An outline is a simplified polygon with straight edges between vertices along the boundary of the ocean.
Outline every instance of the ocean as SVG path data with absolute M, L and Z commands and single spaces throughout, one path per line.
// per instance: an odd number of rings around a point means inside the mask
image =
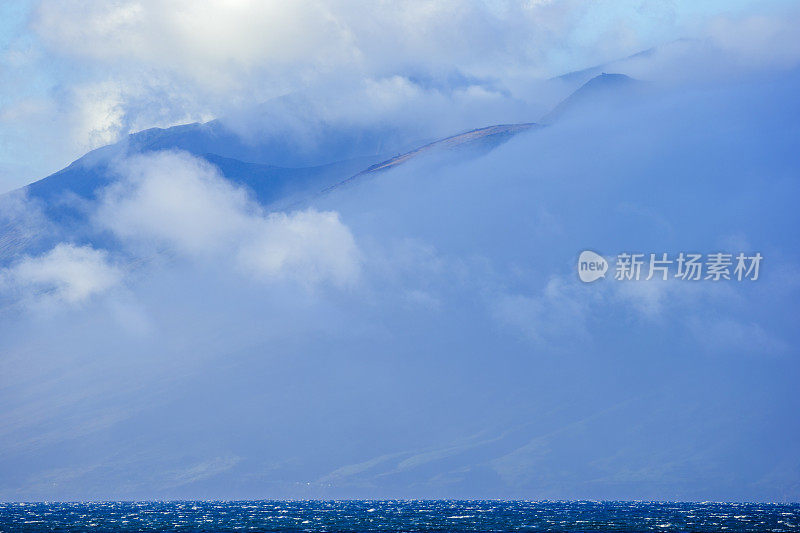
M 0 532 L 37 532 L 41 531 L 74 532 L 94 531 L 133 532 L 169 531 L 194 532 L 271 531 L 296 532 L 384 532 L 407 531 L 465 532 L 482 531 L 510 532 L 521 531 L 556 532 L 608 531 L 619 532 L 777 532 L 800 531 L 800 504 L 627 502 L 494 501 L 410 500 L 370 501 L 285 501 L 264 500 L 256 501 L 97 502 L 67 503 L 0 503 Z

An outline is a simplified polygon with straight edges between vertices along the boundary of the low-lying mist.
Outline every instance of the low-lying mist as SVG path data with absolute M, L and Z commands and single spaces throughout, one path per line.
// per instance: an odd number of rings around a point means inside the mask
M 0 272 L 4 308 L 0 309 L 0 499 L 307 498 L 381 497 L 786 500 L 799 498 L 798 399 L 798 215 L 795 205 L 800 189 L 800 73 L 775 70 L 696 84 L 653 83 L 625 105 L 586 107 L 546 127 L 522 133 L 487 154 L 420 157 L 384 172 L 370 173 L 282 212 L 271 211 L 201 158 L 177 150 L 130 155 L 113 161 L 114 180 L 85 211 L 90 228 L 78 238 L 62 237 L 29 210 L 6 211 L 23 234 L 50 234 L 54 246 L 10 260 Z M 585 248 L 601 253 L 760 252 L 765 258 L 758 281 L 618 281 L 612 277 L 583 285 L 575 274 L 576 257 Z

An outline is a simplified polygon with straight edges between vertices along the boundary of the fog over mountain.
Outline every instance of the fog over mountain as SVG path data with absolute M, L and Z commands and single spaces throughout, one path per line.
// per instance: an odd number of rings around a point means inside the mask
M 311 96 L 297 92 L 214 120 L 145 130 L 88 153 L 66 168 L 0 198 L 0 500 L 311 498 L 471 498 L 797 501 L 800 497 L 799 337 L 800 255 L 796 201 L 800 189 L 800 72 L 796 61 L 754 64 L 746 55 L 699 41 L 681 41 L 577 74 L 535 81 L 529 101 L 460 116 L 452 102 L 443 108 L 444 121 L 410 120 L 426 112 L 409 108 L 407 119 L 345 119 L 304 104 Z M 611 258 L 619 253 L 759 252 L 765 257 L 758 281 L 615 281 L 612 276 L 584 285 L 575 274 L 577 255 L 588 248 Z

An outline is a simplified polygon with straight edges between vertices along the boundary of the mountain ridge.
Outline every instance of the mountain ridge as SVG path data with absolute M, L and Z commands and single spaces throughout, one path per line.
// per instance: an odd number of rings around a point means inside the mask
M 287 166 L 259 157 L 248 158 L 234 157 L 228 153 L 245 150 L 237 147 L 241 140 L 231 140 L 234 134 L 224 129 L 219 120 L 202 123 L 191 123 L 165 128 L 150 128 L 130 135 L 122 141 L 92 150 L 63 169 L 20 188 L 31 196 L 50 203 L 58 195 L 67 191 L 83 198 L 91 199 L 96 191 L 112 181 L 108 171 L 108 163 L 118 157 L 136 153 L 174 149 L 185 150 L 212 163 L 222 163 L 221 172 L 227 179 L 256 191 L 259 201 L 275 201 L 278 197 L 264 190 L 265 184 L 258 181 L 277 173 L 296 175 L 324 174 L 332 178 L 331 182 L 310 193 L 326 193 L 366 175 L 393 168 L 421 155 L 442 150 L 474 149 L 475 154 L 485 153 L 519 133 L 541 127 L 563 115 L 568 109 L 593 98 L 605 98 L 616 90 L 625 91 L 637 82 L 625 75 L 603 73 L 584 83 L 563 100 L 539 122 L 526 122 L 497 124 L 475 128 L 402 150 L 390 157 L 382 154 L 364 155 L 350 158 L 336 159 L 319 165 L 303 166 Z M 337 180 L 331 176 L 335 168 L 341 170 L 341 178 Z M 229 147 L 226 151 L 213 144 L 214 139 Z M 366 164 L 360 170 L 351 162 L 360 162 Z M 234 168 L 249 170 L 244 174 L 235 173 Z M 261 175 L 254 174 L 254 169 L 262 169 Z

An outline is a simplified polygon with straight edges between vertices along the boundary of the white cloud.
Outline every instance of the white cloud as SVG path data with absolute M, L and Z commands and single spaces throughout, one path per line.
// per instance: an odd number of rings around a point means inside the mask
M 237 235 L 245 232 L 255 214 L 256 207 L 250 203 L 244 190 L 236 188 L 220 176 L 214 167 L 201 159 L 179 152 L 160 152 L 126 159 L 117 166 L 123 180 L 106 190 L 97 214 L 98 222 L 120 238 L 144 244 L 149 242 L 171 247 L 182 253 L 196 255 L 216 254 L 233 245 Z
M 697 23 L 693 29 L 672 42 L 662 44 L 648 54 L 640 55 L 610 63 L 606 68 L 642 79 L 661 82 L 685 84 L 716 82 L 728 79 L 734 79 L 751 74 L 794 68 L 800 63 L 800 41 L 795 30 L 800 22 L 800 10 L 795 8 L 764 14 L 752 14 L 736 16 L 722 15 Z
M 497 80 L 519 76 L 526 80 L 547 71 L 546 61 L 555 33 L 569 26 L 576 14 L 563 3 L 512 1 L 501 4 L 436 0 L 400 4 L 355 2 L 342 0 L 258 1 L 119 0 L 115 1 L 40 0 L 30 19 L 39 58 L 25 68 L 45 70 L 52 79 L 38 84 L 53 89 L 40 96 L 45 100 L 33 120 L 17 120 L 3 125 L 10 131 L 28 129 L 24 137 L 40 139 L 54 128 L 52 162 L 32 167 L 56 170 L 84 152 L 138 130 L 222 117 L 290 93 L 303 93 L 315 119 L 411 125 L 422 131 L 415 140 L 495 121 L 508 121 L 521 114 L 521 101 L 530 99 L 530 84 L 525 84 L 514 97 Z M 28 80 L 31 72 L 20 68 L 8 77 Z M 9 100 L 14 103 L 21 91 L 14 86 Z M 20 139 L 14 156 L 28 149 Z M 36 169 L 26 179 L 39 177 Z M 296 118 L 308 122 L 302 113 Z
M 337 285 L 351 284 L 359 274 L 358 252 L 355 242 L 348 228 L 341 222 L 337 213 L 308 210 L 288 214 L 274 213 L 266 217 L 253 219 L 253 235 L 241 244 L 238 256 L 240 266 L 257 277 L 276 278 L 293 278 L 307 284 L 330 281 Z
M 534 296 L 519 294 L 505 294 L 498 297 L 491 303 L 491 310 L 494 317 L 499 323 L 515 330 L 536 344 L 552 346 L 562 346 L 587 336 L 587 315 L 592 301 L 599 297 L 599 292 L 592 290 L 585 290 L 575 282 L 558 277 L 553 277 L 547 282 L 540 295 Z
M 73 156 L 117 139 L 133 131 L 225 116 L 289 93 L 302 93 L 305 100 L 295 119 L 309 125 L 317 120 L 400 125 L 422 130 L 415 139 L 443 134 L 491 121 L 508 121 L 521 114 L 522 99 L 512 96 L 494 81 L 512 72 L 528 80 L 533 72 L 544 73 L 542 62 L 548 48 L 539 42 L 550 38 L 552 27 L 563 27 L 573 15 L 567 9 L 550 7 L 548 2 L 508 2 L 501 10 L 491 4 L 435 0 L 406 4 L 305 0 L 297 2 L 227 1 L 206 2 L 135 0 L 80 2 L 43 0 L 33 16 L 33 26 L 47 53 L 74 70 L 74 77 L 60 87 L 47 115 L 39 113 L 40 128 L 56 119 Z M 272 130 L 283 126 L 261 122 L 261 129 Z M 522 90 L 529 101 L 531 93 L 529 83 Z
M 97 250 L 89 246 L 77 246 L 65 243 L 61 243 L 45 254 L 35 257 L 26 257 L 14 265 L 1 272 L 6 285 L 24 289 L 26 293 L 38 296 L 46 295 L 68 303 L 78 303 L 84 301 L 113 287 L 121 281 L 122 275 L 120 269 L 110 263 L 106 251 Z
M 797 27 L 800 22 L 800 11 L 788 14 L 774 15 L 751 15 L 739 18 L 719 17 L 712 22 L 709 29 L 709 35 L 715 44 L 738 60 L 750 66 L 770 66 L 784 68 L 792 68 L 800 64 L 800 40 L 797 35 Z
M 125 117 L 123 95 L 119 87 L 110 82 L 106 82 L 77 88 L 74 93 L 74 111 L 76 115 L 74 136 L 78 144 L 88 150 L 111 143 L 117 140 L 123 130 Z
M 87 58 L 114 61 L 122 59 L 174 71 L 219 88 L 235 86 L 257 69 L 268 69 L 300 80 L 342 69 L 383 74 L 411 64 L 425 69 L 458 66 L 473 75 L 496 69 L 499 63 L 517 63 L 543 56 L 545 48 L 536 46 L 570 23 L 575 14 L 569 11 L 573 1 L 556 6 L 549 2 L 506 2 L 500 9 L 493 3 L 429 0 L 404 4 L 308 0 L 292 2 L 243 0 L 237 2 L 214 0 L 200 3 L 183 0 L 166 3 L 154 0 L 125 0 L 113 2 L 41 1 L 34 23 L 40 36 L 61 52 Z
M 343 0 L 301 0 L 294 2 L 245 0 L 204 2 L 143 0 L 40 0 L 30 16 L 29 38 L 14 44 L 9 51 L 26 50 L 24 62 L 7 60 L 9 72 L 0 83 L 0 93 L 14 112 L 0 121 L 0 146 L 14 162 L 0 166 L 0 189 L 20 185 L 58 169 L 86 151 L 139 130 L 227 116 L 289 93 L 305 95 L 307 114 L 299 113 L 297 121 L 331 120 L 413 127 L 414 140 L 435 137 L 484 124 L 538 119 L 568 88 L 543 87 L 542 78 L 605 62 L 681 36 L 710 37 L 711 46 L 678 48 L 616 65 L 624 72 L 653 79 L 692 79 L 717 75 L 731 66 L 726 54 L 746 59 L 747 68 L 764 64 L 786 66 L 797 60 L 800 49 L 792 31 L 798 17 L 779 14 L 738 19 L 721 17 L 708 26 L 709 17 L 722 9 L 688 9 L 682 5 L 621 6 L 609 0 L 588 4 L 579 0 L 475 2 L 436 0 L 396 3 Z M 692 15 L 692 28 L 680 22 L 683 10 Z M 31 146 L 47 142 L 47 155 Z
M 234 261 L 236 267 L 256 277 L 269 280 L 290 279 L 310 284 L 326 281 L 339 285 L 350 283 L 356 278 L 359 268 L 358 250 L 349 230 L 334 212 L 300 211 L 287 214 L 279 213 L 265 214 L 259 205 L 250 199 L 245 191 L 225 180 L 211 164 L 187 154 L 178 152 L 161 152 L 129 158 L 118 165 L 123 180 L 107 189 L 96 215 L 98 225 L 110 230 L 124 242 L 136 247 L 165 248 L 193 258 Z

